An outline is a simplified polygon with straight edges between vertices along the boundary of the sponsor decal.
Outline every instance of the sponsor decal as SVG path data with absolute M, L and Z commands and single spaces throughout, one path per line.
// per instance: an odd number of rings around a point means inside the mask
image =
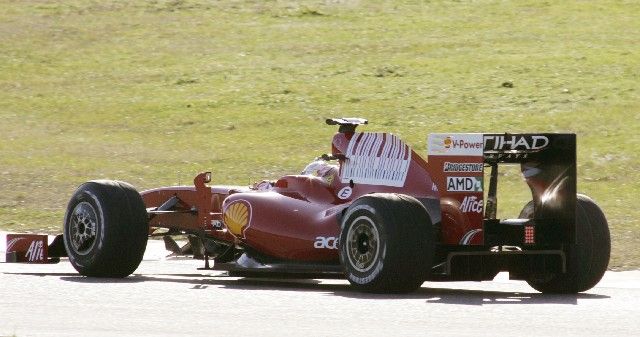
M 486 158 L 491 160 L 506 161 L 510 161 L 527 159 L 529 157 L 529 153 L 525 153 L 519 152 L 515 153 L 512 152 L 508 153 L 486 153 Z
M 447 191 L 450 192 L 479 192 L 483 191 L 483 177 L 447 177 L 446 181 Z
M 47 245 L 48 239 L 46 235 L 32 234 L 6 234 L 6 245 L 4 249 L 7 254 L 7 260 L 11 259 L 12 262 L 25 262 L 29 263 L 36 262 L 46 262 L 47 258 L 47 251 L 48 247 Z
M 549 145 L 549 141 L 548 137 L 540 135 L 488 135 L 484 137 L 484 151 L 534 151 L 542 149 Z
M 443 141 L 443 142 L 445 149 L 450 149 L 452 147 L 453 141 L 451 137 L 449 136 L 447 136 Z
M 8 241 L 7 244 L 6 248 L 6 252 L 13 252 L 13 249 L 16 244 L 20 241 L 24 239 L 25 238 L 14 238 Z
M 32 241 L 25 255 L 26 258 L 29 262 L 42 261 L 44 260 L 44 246 L 42 241 L 38 240 L 36 241 Z
M 339 246 L 339 238 L 333 237 L 327 237 L 317 236 L 314 243 L 314 248 L 319 249 L 333 249 L 337 250 Z
M 347 159 L 341 169 L 342 183 L 348 183 L 352 181 L 356 183 L 387 186 L 400 187 L 404 186 L 411 158 L 411 149 L 399 138 L 391 134 L 385 133 L 355 133 L 351 139 L 345 154 Z
M 483 163 L 463 163 L 449 162 L 445 162 L 443 166 L 443 172 L 468 172 L 479 173 L 483 172 Z
M 337 195 L 339 199 L 344 200 L 350 198 L 350 197 L 352 194 L 352 188 L 348 186 L 346 186 L 339 191 Z
M 244 238 L 244 232 L 250 227 L 251 217 L 251 206 L 247 201 L 243 200 L 236 200 L 225 206 L 223 213 L 223 219 L 224 223 L 229 231 L 236 236 Z
M 427 141 L 428 147 L 428 155 L 441 155 L 464 156 L 482 156 L 483 146 L 483 134 L 473 134 L 430 134 Z
M 462 212 L 469 213 L 482 213 L 483 211 L 483 200 L 479 199 L 475 196 L 466 196 L 463 200 L 462 205 L 461 203 L 460 209 Z

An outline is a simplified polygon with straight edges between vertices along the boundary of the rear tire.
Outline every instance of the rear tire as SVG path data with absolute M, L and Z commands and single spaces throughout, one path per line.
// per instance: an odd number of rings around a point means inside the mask
M 352 285 L 361 291 L 379 293 L 404 293 L 413 291 L 420 287 L 426 278 L 431 267 L 435 248 L 433 227 L 426 209 L 417 199 L 405 195 L 393 194 L 373 194 L 359 198 L 351 204 L 343 217 L 340 239 L 340 258 L 346 277 Z
M 591 289 L 600 281 L 606 271 L 609 262 L 611 246 L 609 228 L 605 217 L 602 211 L 594 201 L 585 195 L 578 194 L 576 202 L 576 244 L 570 245 L 565 250 L 567 259 L 566 273 L 553 275 L 544 279 L 527 280 L 530 286 L 543 293 L 577 293 Z M 529 202 L 521 212 L 520 218 L 531 218 L 533 214 L 533 202 Z
M 101 180 L 84 183 L 78 188 L 72 197 L 68 205 L 64 222 L 64 244 L 71 263 L 80 274 L 86 276 L 119 278 L 128 276 L 135 271 L 141 262 L 146 247 L 148 236 L 148 221 L 145 206 L 140 195 L 133 186 L 123 182 Z

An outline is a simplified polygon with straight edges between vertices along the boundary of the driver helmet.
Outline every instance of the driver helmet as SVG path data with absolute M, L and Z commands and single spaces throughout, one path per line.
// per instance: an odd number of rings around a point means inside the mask
M 304 169 L 301 174 L 310 176 L 323 177 L 327 176 L 333 170 L 337 171 L 338 166 L 329 164 L 326 160 L 315 160 L 307 165 Z

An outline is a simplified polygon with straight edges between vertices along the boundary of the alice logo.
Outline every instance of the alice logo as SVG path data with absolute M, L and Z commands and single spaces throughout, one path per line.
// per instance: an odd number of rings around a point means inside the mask
M 44 249 L 43 242 L 41 241 L 32 241 L 29 248 L 28 249 L 25 256 L 26 257 L 28 261 L 39 261 L 44 260 Z

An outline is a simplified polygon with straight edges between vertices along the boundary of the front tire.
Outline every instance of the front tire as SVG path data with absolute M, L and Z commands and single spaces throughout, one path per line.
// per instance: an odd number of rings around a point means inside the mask
M 124 182 L 100 180 L 84 183 L 78 188 L 69 202 L 65 216 L 63 240 L 70 262 L 77 271 L 84 276 L 121 278 L 129 275 L 135 271 L 141 262 L 146 247 L 148 235 L 148 223 L 146 210 L 141 197 L 134 187 Z
M 567 258 L 566 273 L 557 274 L 541 279 L 527 280 L 528 284 L 535 289 L 543 293 L 577 293 L 591 289 L 600 281 L 606 271 L 609 262 L 611 246 L 609 228 L 603 212 L 592 199 L 584 195 L 578 194 L 576 202 L 576 243 L 568 246 L 565 251 Z M 533 214 L 533 201 L 525 206 L 519 218 L 530 218 Z
M 351 204 L 343 217 L 340 239 L 340 258 L 346 277 L 352 285 L 361 291 L 379 293 L 404 293 L 416 290 L 424 281 L 432 264 L 435 247 L 432 224 L 425 208 L 417 199 L 405 195 L 393 194 L 372 194 L 358 199 Z

